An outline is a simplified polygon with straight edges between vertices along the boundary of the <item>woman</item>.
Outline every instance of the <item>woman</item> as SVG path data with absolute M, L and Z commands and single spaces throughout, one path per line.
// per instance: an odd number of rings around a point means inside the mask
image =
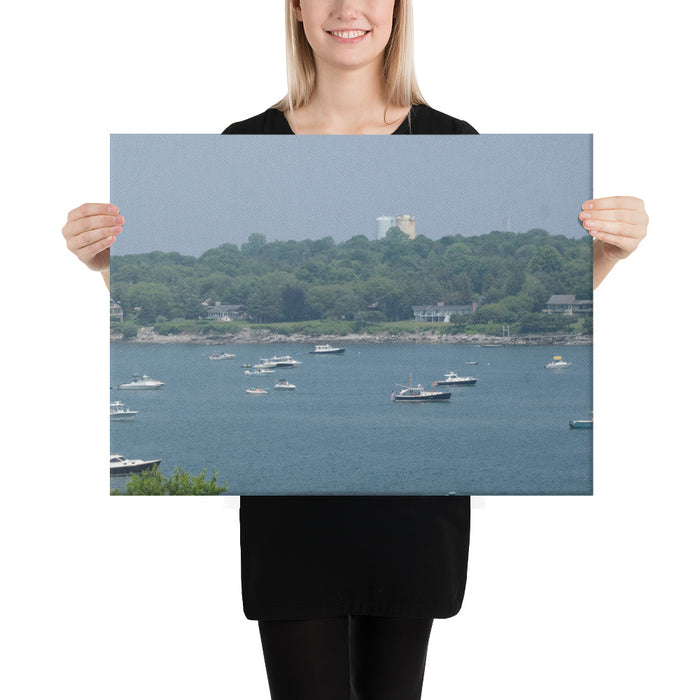
M 420 698 L 431 620 L 456 614 L 461 606 L 466 579 L 470 514 L 469 497 L 242 497 L 240 514 L 244 610 L 249 619 L 258 619 L 272 699 L 291 698 Z M 476 134 L 469 124 L 431 109 L 423 99 L 414 76 L 412 54 L 412 16 L 410 0 L 289 0 L 287 7 L 288 96 L 266 112 L 228 127 L 225 134 Z M 646 233 L 647 218 L 641 200 L 625 197 L 584 202 L 579 218 L 594 237 L 594 286 L 598 285 L 619 259 L 632 253 Z M 92 269 L 101 271 L 109 285 L 109 250 L 124 222 L 114 204 L 86 204 L 69 213 L 63 232 L 70 250 Z

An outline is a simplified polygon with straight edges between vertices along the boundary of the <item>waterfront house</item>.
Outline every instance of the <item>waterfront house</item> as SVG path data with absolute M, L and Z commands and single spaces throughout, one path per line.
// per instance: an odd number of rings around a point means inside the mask
M 592 315 L 593 311 L 593 300 L 576 300 L 574 295 L 567 295 L 552 295 L 549 299 L 543 312 L 546 313 L 560 313 L 568 315 Z
M 222 304 L 218 301 L 214 306 L 210 306 L 206 308 L 207 316 L 206 315 L 207 320 L 232 321 L 232 320 L 248 318 L 246 307 L 242 305 L 236 305 Z
M 119 323 L 123 322 L 124 315 L 123 313 L 123 309 L 120 303 L 110 298 L 110 322 L 115 322 Z
M 449 323 L 452 315 L 463 315 L 472 314 L 475 309 L 475 305 L 447 305 L 440 303 L 435 305 L 417 306 L 412 306 L 415 322 L 438 322 Z

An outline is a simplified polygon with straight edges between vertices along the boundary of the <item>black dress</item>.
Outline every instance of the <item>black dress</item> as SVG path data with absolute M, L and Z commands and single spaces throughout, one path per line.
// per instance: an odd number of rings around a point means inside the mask
M 241 558 L 243 604 L 246 617 L 259 620 L 306 619 L 350 615 L 369 615 L 389 617 L 443 618 L 455 615 L 461 607 L 466 581 L 470 524 L 470 497 L 450 496 L 243 496 L 240 500 Z M 416 106 L 393 134 L 477 134 L 469 124 L 422 105 Z M 282 112 L 270 108 L 262 114 L 229 126 L 223 134 L 294 134 Z

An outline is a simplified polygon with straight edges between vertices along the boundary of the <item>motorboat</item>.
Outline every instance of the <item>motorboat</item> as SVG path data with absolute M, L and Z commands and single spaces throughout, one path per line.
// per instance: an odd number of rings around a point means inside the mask
M 591 418 L 589 419 L 581 419 L 569 421 L 569 427 L 572 429 L 593 429 L 593 419 Z
M 274 363 L 274 367 L 279 368 L 292 368 L 297 367 L 302 364 L 300 361 L 294 359 L 289 355 L 284 356 L 270 358 L 270 362 Z
M 419 384 L 413 387 L 411 378 L 409 386 L 396 385 L 403 388 L 397 393 L 392 391 L 391 400 L 395 402 L 410 402 L 414 403 L 425 402 L 432 402 L 449 401 L 451 396 L 451 392 L 436 391 L 430 390 L 426 390 Z
M 256 369 L 245 370 L 244 374 L 248 376 L 267 375 L 273 374 L 276 372 L 272 369 L 266 368 L 260 368 Z
M 146 470 L 159 465 L 162 460 L 149 460 L 127 459 L 122 455 L 114 454 L 110 456 L 110 476 L 116 476 L 134 474 L 140 473 Z
M 137 411 L 126 408 L 121 401 L 110 402 L 110 421 L 133 421 L 138 413 Z
M 593 417 L 591 414 L 591 417 L 586 419 L 578 419 L 569 421 L 569 427 L 572 429 L 593 429 Z
M 208 356 L 210 360 L 226 360 L 233 359 L 237 356 L 232 353 L 221 353 L 215 352 Z
M 135 374 L 130 382 L 123 383 L 118 386 L 118 389 L 144 390 L 155 389 L 160 389 L 164 386 L 163 382 L 151 378 L 146 375 L 139 376 Z
M 444 375 L 446 379 L 434 381 L 432 386 L 471 386 L 476 384 L 477 378 L 471 377 L 463 377 L 459 376 L 454 372 L 451 371 Z
M 248 388 L 247 390 L 246 388 L 246 393 L 253 395 L 262 395 L 267 394 L 270 392 L 268 390 L 260 388 Z
M 558 369 L 568 367 L 571 363 L 564 361 L 561 356 L 558 355 L 553 357 L 552 361 L 551 361 L 544 366 L 549 369 Z
M 296 389 L 296 385 L 292 384 L 285 379 L 277 379 L 274 384 L 273 389 L 278 390 L 292 390 Z
M 254 368 L 259 369 L 293 368 L 299 366 L 301 362 L 293 359 L 290 355 L 285 356 L 268 358 L 261 358 L 258 364 L 254 365 Z
M 346 348 L 334 347 L 328 344 L 322 344 L 320 345 L 316 345 L 314 350 L 310 351 L 309 350 L 309 354 L 343 354 Z

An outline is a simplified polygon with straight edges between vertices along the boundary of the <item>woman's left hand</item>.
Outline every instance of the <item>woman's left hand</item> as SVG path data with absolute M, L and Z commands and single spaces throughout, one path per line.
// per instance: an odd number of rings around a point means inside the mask
M 585 227 L 594 238 L 601 242 L 602 246 L 601 252 L 604 259 L 615 262 L 628 256 L 635 251 L 639 244 L 646 235 L 649 218 L 645 211 L 644 202 L 636 197 L 621 196 L 589 200 L 584 202 L 579 217 Z

